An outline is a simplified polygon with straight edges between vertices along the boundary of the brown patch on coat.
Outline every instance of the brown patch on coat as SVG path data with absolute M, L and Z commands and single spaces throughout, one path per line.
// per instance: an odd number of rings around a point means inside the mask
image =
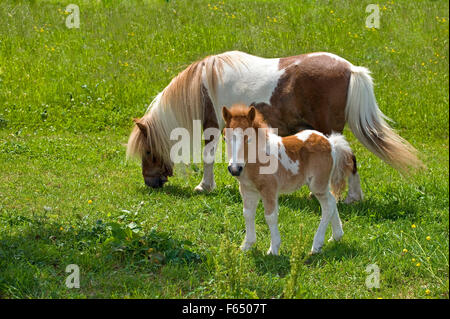
M 346 122 L 345 115 L 345 110 L 347 99 L 347 94 L 350 77 L 350 64 L 344 61 L 337 60 L 327 55 L 310 56 L 305 54 L 284 58 L 280 58 L 279 69 L 284 69 L 285 73 L 280 78 L 270 100 L 270 105 L 265 103 L 255 103 L 255 106 L 261 113 L 271 127 L 278 128 L 279 136 L 287 136 L 306 128 L 312 128 L 326 134 L 333 132 L 342 132 Z

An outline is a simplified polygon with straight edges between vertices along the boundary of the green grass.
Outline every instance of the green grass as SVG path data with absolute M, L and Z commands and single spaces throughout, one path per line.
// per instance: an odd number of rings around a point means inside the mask
M 449 138 L 449 48 L 448 1 L 381 1 L 380 30 L 365 29 L 365 6 L 373 1 L 248 1 L 181 1 L 104 1 L 78 1 L 81 13 L 81 28 L 68 30 L 65 26 L 64 8 L 69 2 L 47 1 L 1 1 L 0 10 L 0 298 L 208 298 L 236 297 L 249 298 L 449 298 L 449 292 Z M 244 255 L 237 247 L 244 238 L 244 222 L 238 184 L 227 172 L 224 163 L 215 166 L 217 189 L 209 194 L 194 194 L 193 189 L 201 180 L 201 167 L 177 168 L 175 177 L 160 191 L 145 188 L 138 162 L 125 162 L 125 146 L 132 124 L 131 117 L 142 116 L 149 102 L 180 71 L 197 59 L 227 50 L 240 50 L 266 57 L 288 56 L 315 51 L 329 51 L 372 70 L 376 83 L 375 91 L 381 109 L 394 120 L 393 126 L 418 149 L 428 169 L 406 180 L 362 147 L 349 132 L 345 132 L 358 158 L 366 201 L 352 205 L 338 204 L 345 233 L 342 243 L 327 244 L 321 254 L 312 258 L 306 257 L 319 221 L 319 206 L 317 200 L 307 198 L 307 188 L 280 198 L 279 226 L 282 238 L 281 256 L 265 256 L 269 244 L 269 232 L 264 220 L 262 207 L 258 207 L 256 247 Z M 81 289 L 67 289 L 65 284 L 67 264 L 79 264 L 81 275 Z M 381 272 L 380 289 L 366 289 L 366 266 L 377 263 Z

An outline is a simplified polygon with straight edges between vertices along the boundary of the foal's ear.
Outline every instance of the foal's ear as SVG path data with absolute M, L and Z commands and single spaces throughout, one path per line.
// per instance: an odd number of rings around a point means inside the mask
M 147 137 L 147 128 L 144 124 L 140 122 L 140 119 L 136 118 L 134 118 L 133 121 L 137 126 L 145 137 Z
M 252 105 L 250 108 L 247 116 L 250 122 L 253 122 L 255 118 L 256 114 L 256 110 Z
M 222 112 L 223 120 L 224 118 L 225 122 L 229 122 L 230 118 L 231 118 L 231 114 L 229 110 L 228 110 L 226 106 L 223 106 L 222 108 Z

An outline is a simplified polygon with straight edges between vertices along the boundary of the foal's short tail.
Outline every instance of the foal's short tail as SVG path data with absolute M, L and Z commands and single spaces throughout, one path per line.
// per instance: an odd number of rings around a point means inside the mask
M 373 89 L 373 82 L 368 69 L 351 65 L 351 76 L 348 90 L 346 110 L 345 109 L 346 120 L 351 130 L 360 142 L 373 153 L 384 161 L 403 173 L 407 173 L 413 169 L 424 167 L 423 163 L 417 158 L 417 151 L 405 140 L 395 133 L 393 129 L 387 124 L 385 120 L 389 120 L 380 110 L 377 105 Z
M 345 188 L 346 184 L 347 177 L 352 173 L 356 172 L 356 161 L 352 151 L 348 143 L 343 135 L 335 133 L 328 137 L 328 139 L 332 148 L 333 164 L 333 168 L 331 177 L 330 182 L 333 195 L 339 200 L 340 196 Z

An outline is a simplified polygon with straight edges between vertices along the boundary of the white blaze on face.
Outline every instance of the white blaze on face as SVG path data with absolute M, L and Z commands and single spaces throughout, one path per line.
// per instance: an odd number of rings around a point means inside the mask
M 229 159 L 229 165 L 237 164 L 244 165 L 244 133 L 242 129 L 238 128 L 237 129 L 225 128 L 225 136 L 227 147 L 227 152 Z

